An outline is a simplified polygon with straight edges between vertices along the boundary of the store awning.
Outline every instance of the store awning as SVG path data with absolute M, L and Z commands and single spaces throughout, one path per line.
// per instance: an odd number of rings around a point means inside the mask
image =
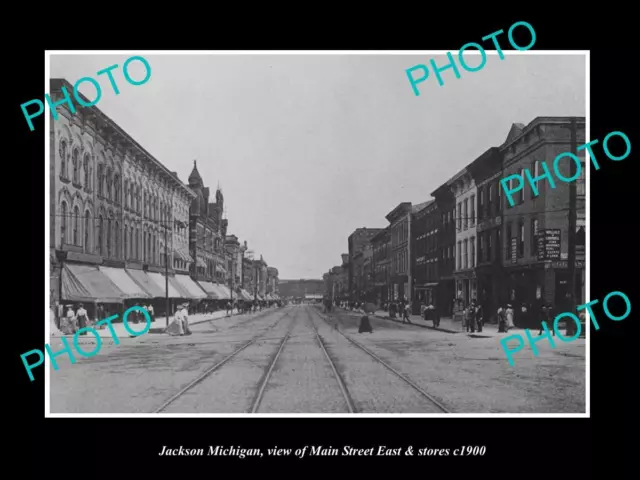
M 159 273 L 155 272 L 145 272 L 153 281 L 157 287 L 159 287 L 162 292 L 161 297 L 165 297 L 166 283 L 165 277 Z M 170 280 L 168 284 L 168 298 L 186 298 L 182 292 L 175 287 L 171 281 L 171 277 L 169 277 Z
M 127 274 L 152 298 L 165 298 L 165 291 L 164 284 L 162 287 L 158 286 L 156 282 L 143 270 L 131 269 L 126 269 Z
M 219 293 L 222 299 L 223 299 L 227 300 L 231 298 L 231 293 L 229 289 L 225 285 L 221 284 L 214 284 L 214 285 L 216 289 Z
M 272 297 L 268 292 L 265 297 L 267 299 L 265 300 L 272 301 L 273 299 Z
M 244 300 L 247 301 L 252 301 L 253 299 L 249 293 L 244 289 L 240 289 L 239 292 L 240 297 Z
M 189 298 L 198 299 L 204 298 L 207 296 L 203 289 L 191 279 L 188 275 L 176 274 L 175 279 L 183 288 L 185 290 L 190 294 Z
M 180 298 L 189 299 L 191 299 L 191 295 L 189 291 L 184 288 L 176 279 L 174 275 L 169 275 L 169 284 L 172 285 L 175 290 L 180 294 Z
M 67 301 L 80 302 L 121 303 L 125 297 L 124 293 L 118 289 L 114 283 L 94 265 L 65 264 L 61 274 L 62 291 L 61 292 L 62 300 Z
M 216 290 L 214 285 L 210 282 L 202 281 L 198 281 L 197 283 L 206 293 L 208 298 L 211 299 L 217 300 L 221 299 L 219 294 Z
M 98 269 L 104 274 L 123 292 L 125 297 L 131 299 L 152 298 L 145 290 L 137 284 L 132 277 L 128 275 L 125 269 L 102 266 Z

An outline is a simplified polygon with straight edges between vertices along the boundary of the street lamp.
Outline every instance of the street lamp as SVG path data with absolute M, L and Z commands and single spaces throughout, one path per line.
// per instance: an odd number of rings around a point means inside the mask
M 169 325 L 169 294 L 168 292 L 169 288 L 168 265 L 168 242 L 167 237 L 168 227 L 166 223 L 164 225 L 164 232 L 165 254 L 165 305 L 166 327 L 170 326 Z M 184 222 L 174 219 L 173 225 L 181 229 L 185 228 L 187 226 Z

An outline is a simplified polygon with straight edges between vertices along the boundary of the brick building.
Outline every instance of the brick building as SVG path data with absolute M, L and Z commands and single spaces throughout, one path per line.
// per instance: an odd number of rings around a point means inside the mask
M 351 301 L 355 301 L 355 265 L 354 260 L 357 254 L 362 251 L 369 242 L 371 238 L 381 230 L 380 228 L 369 228 L 363 227 L 355 230 L 348 238 L 348 253 L 349 257 L 348 266 L 348 283 L 350 299 Z
M 431 194 L 434 198 L 440 215 L 440 220 L 438 236 L 438 248 L 440 261 L 438 271 L 438 285 L 436 295 L 436 306 L 442 315 L 451 317 L 453 314 L 453 301 L 455 297 L 455 283 L 454 278 L 456 246 L 455 211 L 456 205 L 453 193 L 447 184 L 443 184 Z
M 435 200 L 431 200 L 414 211 L 412 223 L 412 239 L 413 245 L 412 250 L 413 288 L 414 292 L 412 306 L 414 314 L 420 314 L 420 305 L 435 303 L 439 278 L 439 269 L 440 257 L 438 247 L 438 240 L 440 221 L 440 215 Z
M 503 238 L 504 254 L 503 260 L 509 284 L 508 300 L 516 304 L 522 302 L 533 303 L 542 299 L 551 302 L 559 309 L 567 308 L 566 296 L 568 292 L 569 274 L 567 263 L 570 192 L 569 184 L 558 180 L 554 172 L 554 160 L 559 154 L 571 151 L 571 117 L 538 117 L 526 126 L 515 124 L 500 149 L 504 157 L 503 166 L 504 178 L 514 174 L 525 175 L 525 169 L 529 169 L 534 178 L 545 173 L 541 161 L 545 163 L 554 180 L 555 188 L 551 188 L 549 181 L 545 179 L 537 182 L 538 196 L 525 179 L 523 189 L 514 195 L 515 206 L 510 206 L 507 198 L 503 198 L 504 214 Z M 585 273 L 584 239 L 585 215 L 584 150 L 577 154 L 582 163 L 582 175 L 576 182 L 577 229 L 579 230 L 576 260 L 576 300 L 581 304 L 585 299 L 584 285 Z M 577 145 L 585 144 L 585 118 L 577 118 Z M 558 163 L 558 170 L 565 178 L 570 178 L 570 160 L 566 158 Z
M 390 288 L 391 260 L 391 240 L 389 227 L 387 227 L 379 232 L 371 238 L 373 270 L 374 302 L 380 305 L 388 302 L 391 297 Z

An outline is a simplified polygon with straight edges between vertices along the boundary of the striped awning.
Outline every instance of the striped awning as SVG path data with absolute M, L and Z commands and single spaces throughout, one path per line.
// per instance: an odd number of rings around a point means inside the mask
M 183 248 L 174 246 L 174 247 L 173 251 L 175 256 L 188 263 L 192 263 L 193 262 L 193 258 L 191 256 L 188 252 L 188 251 Z
M 199 282 L 195 282 L 206 292 L 208 298 L 210 299 L 217 300 L 221 300 L 220 296 L 220 292 L 215 288 L 215 284 L 205 281 L 197 281 Z
M 204 290 L 187 275 L 180 274 L 176 274 L 174 278 L 177 282 L 189 295 L 187 298 L 196 299 L 201 299 L 206 297 L 207 295 Z

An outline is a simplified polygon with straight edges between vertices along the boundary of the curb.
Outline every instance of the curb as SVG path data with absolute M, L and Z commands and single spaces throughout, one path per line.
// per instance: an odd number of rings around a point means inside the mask
M 416 323 L 412 323 L 411 325 L 417 326 L 419 327 L 436 331 L 440 331 L 446 333 L 453 333 L 451 334 L 463 333 L 463 332 L 437 327 L 427 326 L 429 325 L 424 325 Z M 390 321 L 401 324 L 403 323 L 402 321 L 388 317 L 378 316 L 380 315 L 374 315 L 374 317 Z

